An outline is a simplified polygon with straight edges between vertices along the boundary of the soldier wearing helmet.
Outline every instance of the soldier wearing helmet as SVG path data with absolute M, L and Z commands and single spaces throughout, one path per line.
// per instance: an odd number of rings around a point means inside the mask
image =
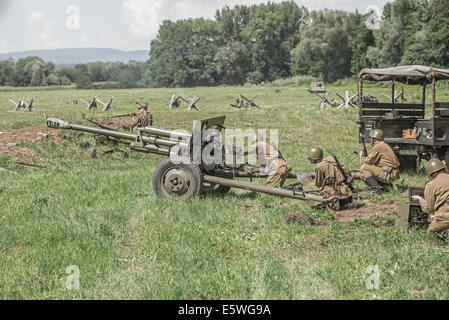
M 425 186 L 424 198 L 414 195 L 413 200 L 419 201 L 423 212 L 431 215 L 429 220 L 431 223 L 427 231 L 438 233 L 443 236 L 447 236 L 449 233 L 449 171 L 441 161 L 436 159 L 432 159 L 425 165 L 426 172 L 430 179 Z
M 367 157 L 363 152 L 359 152 L 361 165 L 361 176 L 363 181 L 371 188 L 371 192 L 375 194 L 379 193 L 383 189 L 380 187 L 390 187 L 395 180 L 399 179 L 399 166 L 400 164 L 395 154 L 389 145 L 384 142 L 384 134 L 382 130 L 376 129 L 370 133 L 371 143 L 373 147 L 371 152 Z
M 144 128 L 148 126 L 152 126 L 153 124 L 153 118 L 152 114 L 148 112 L 148 103 L 146 104 L 141 104 L 137 102 L 139 113 L 136 118 L 132 117 L 134 118 L 132 124 L 130 128 L 131 133 L 135 127 Z
M 342 173 L 338 168 L 335 159 L 332 157 L 323 158 L 323 150 L 318 147 L 316 148 L 312 148 L 308 153 L 308 159 L 311 163 L 316 165 L 314 182 L 309 185 L 309 191 L 323 189 L 319 192 L 326 198 L 336 195 L 348 196 L 353 196 L 352 200 L 341 200 L 335 199 L 334 201 L 327 204 L 328 209 L 336 211 L 340 210 L 347 204 L 351 203 L 351 207 L 357 207 L 357 193 L 350 190 L 356 190 L 355 186 L 352 181 L 349 186 Z M 342 168 L 345 173 L 346 177 L 351 177 L 351 170 L 344 165 L 340 163 Z
M 275 145 L 267 143 L 264 137 L 260 135 L 254 135 L 249 138 L 249 142 L 250 146 L 244 150 L 244 155 L 254 154 L 255 153 L 262 164 L 265 164 L 265 169 L 269 175 L 267 181 L 267 186 L 275 188 L 281 188 L 286 180 L 292 168 L 286 161 Z

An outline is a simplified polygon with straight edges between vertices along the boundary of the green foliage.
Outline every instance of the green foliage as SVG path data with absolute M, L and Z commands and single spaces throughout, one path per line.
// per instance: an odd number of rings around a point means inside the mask
M 88 73 L 82 73 L 78 75 L 75 81 L 75 82 L 77 89 L 91 89 L 92 87 L 92 80 L 89 75 Z
M 166 20 L 160 25 L 157 37 L 151 43 L 150 59 L 146 62 L 112 63 L 97 62 L 56 70 L 54 65 L 36 57 L 29 57 L 16 61 L 0 61 L 0 86 L 48 86 L 82 82 L 80 88 L 90 87 L 87 75 L 95 83 L 102 83 L 102 88 L 169 87 L 185 87 L 227 85 L 254 85 L 299 75 L 309 76 L 328 82 L 355 76 L 357 69 L 389 67 L 404 64 L 423 64 L 438 67 L 447 67 L 449 62 L 449 7 L 446 0 L 395 0 L 385 4 L 379 26 L 373 29 L 368 23 L 369 14 L 336 10 L 309 11 L 291 0 L 278 3 L 270 2 L 257 5 L 239 5 L 232 7 L 226 6 L 216 12 L 214 20 L 201 18 L 172 21 Z

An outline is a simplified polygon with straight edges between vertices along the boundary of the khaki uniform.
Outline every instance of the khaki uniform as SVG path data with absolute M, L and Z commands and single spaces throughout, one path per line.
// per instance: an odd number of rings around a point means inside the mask
M 396 156 L 393 151 L 388 144 L 382 141 L 375 145 L 372 150 L 369 156 L 361 158 L 361 176 L 364 181 L 372 176 L 374 176 L 376 180 L 386 184 L 391 184 L 400 177 L 399 172 L 399 162 Z
M 244 151 L 244 155 L 256 153 L 259 159 L 260 163 L 266 163 L 266 169 L 269 173 L 267 181 L 267 186 L 271 187 L 278 188 L 282 187 L 288 176 L 292 168 L 286 161 L 278 150 L 271 145 L 266 142 L 262 141 L 254 144 Z M 260 159 L 262 155 L 265 159 Z
M 140 113 L 137 118 L 135 118 L 131 126 L 131 132 L 136 126 L 139 128 L 144 128 L 148 126 L 152 126 L 153 122 L 153 117 L 151 113 L 147 112 L 145 113 Z
M 324 185 L 324 189 L 319 193 L 326 198 L 336 195 L 348 196 L 348 197 L 352 195 L 352 190 L 343 182 L 345 182 L 343 174 L 339 170 L 335 161 L 332 157 L 327 157 L 317 164 L 315 171 L 315 181 L 309 185 L 309 189 L 312 190 L 321 189 Z M 341 209 L 342 205 L 338 199 L 336 199 L 332 202 L 327 204 L 327 207 L 331 210 L 337 211 Z M 344 171 L 347 177 L 351 176 L 351 170 L 341 163 L 342 168 Z M 325 180 L 329 177 L 334 177 L 337 179 L 331 179 Z M 355 185 L 353 184 L 353 188 L 355 191 Z
M 443 205 L 447 202 L 449 203 L 449 175 L 444 173 L 439 173 L 436 178 L 430 181 L 426 185 L 425 190 L 424 199 L 420 199 L 421 209 L 422 207 L 423 212 L 429 214 L 429 215 L 434 214 L 434 218 L 433 222 L 429 225 L 428 231 L 435 232 L 440 232 L 444 230 L 449 229 L 449 205 Z

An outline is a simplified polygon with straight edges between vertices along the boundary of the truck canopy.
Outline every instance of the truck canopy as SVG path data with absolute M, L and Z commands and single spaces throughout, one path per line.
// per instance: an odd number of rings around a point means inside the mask
M 441 69 L 418 65 L 411 65 L 407 66 L 403 66 L 380 69 L 364 69 L 359 73 L 358 77 L 360 80 L 379 81 L 395 81 L 410 85 L 426 85 L 432 83 L 432 74 L 434 73 L 436 81 L 441 80 L 449 80 L 449 69 Z

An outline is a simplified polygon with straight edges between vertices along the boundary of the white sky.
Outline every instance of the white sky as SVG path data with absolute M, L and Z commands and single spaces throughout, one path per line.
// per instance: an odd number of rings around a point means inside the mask
M 216 11 L 226 5 L 232 7 L 238 4 L 253 4 L 266 3 L 266 0 L 57 0 L 0 0 L 0 53 L 29 50 L 44 49 L 91 47 L 114 48 L 128 51 L 133 50 L 149 49 L 150 41 L 156 37 L 159 25 L 165 19 L 177 20 L 177 19 L 202 17 L 213 18 Z M 303 5 L 310 9 L 319 9 L 326 8 L 365 12 L 368 7 L 373 5 L 381 8 L 390 0 L 294 0 L 299 5 Z M 79 10 L 79 29 L 74 28 L 77 20 L 73 10 L 65 11 L 75 5 Z M 281 2 L 281 0 L 272 0 L 272 2 Z

